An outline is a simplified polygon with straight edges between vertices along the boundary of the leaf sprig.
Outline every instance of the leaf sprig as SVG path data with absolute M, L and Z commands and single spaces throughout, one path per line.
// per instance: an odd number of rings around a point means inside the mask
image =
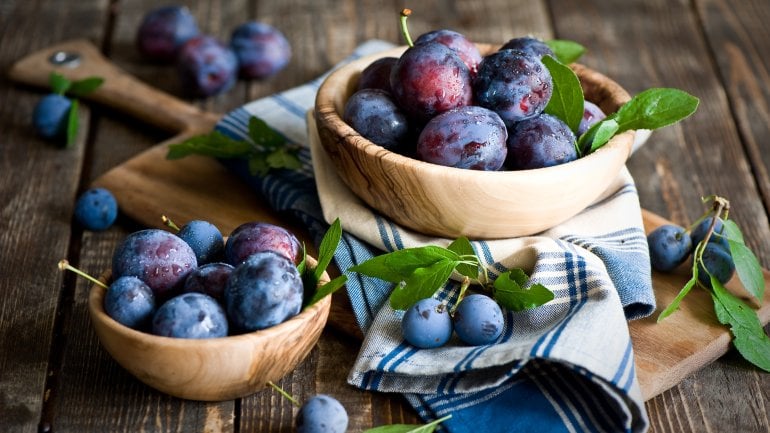
M 318 284 L 322 275 L 326 270 L 331 262 L 338 245 L 341 239 L 342 230 L 340 221 L 338 217 L 326 232 L 320 244 L 318 254 L 317 263 L 315 267 L 309 267 L 307 260 L 307 252 L 303 249 L 303 259 L 298 265 L 298 269 L 303 280 L 303 287 L 315 289 L 305 292 L 304 308 L 311 306 L 328 295 L 330 295 L 345 285 L 347 279 L 347 275 L 341 275 L 319 287 Z
M 194 154 L 225 159 L 240 158 L 248 161 L 249 170 L 252 175 L 266 176 L 272 169 L 297 169 L 301 167 L 301 163 L 297 155 L 299 148 L 295 146 L 289 146 L 286 138 L 271 128 L 261 119 L 255 116 L 250 116 L 248 126 L 248 132 L 249 140 L 244 141 L 231 138 L 218 131 L 192 137 L 182 142 L 170 145 L 166 158 L 171 160 L 178 159 Z
M 606 118 L 596 123 L 577 138 L 576 147 L 578 157 L 592 153 L 606 144 L 615 136 L 629 130 L 643 129 L 654 130 L 673 124 L 690 116 L 695 112 L 699 104 L 699 99 L 681 90 L 672 88 L 650 88 L 634 96 L 614 113 L 609 113 Z M 586 51 L 583 47 L 571 41 L 555 40 L 546 42 L 557 57 L 545 56 L 541 59 L 550 72 L 553 83 L 553 90 L 551 98 L 545 109 L 545 113 L 553 115 L 561 119 L 577 134 L 584 107 L 584 94 L 578 78 L 574 71 L 567 65 L 577 60 Z
M 458 304 L 471 284 L 477 284 L 483 290 L 491 292 L 493 298 L 502 306 L 509 310 L 518 311 L 537 307 L 546 303 L 554 298 L 553 293 L 539 283 L 526 287 L 529 278 L 523 270 L 516 268 L 502 273 L 492 282 L 487 269 L 481 266 L 481 262 L 468 239 L 461 236 L 445 248 L 432 245 L 399 250 L 377 256 L 351 268 L 349 270 L 396 284 L 390 296 L 389 301 L 392 308 L 398 310 L 405 310 L 420 300 L 433 296 L 439 289 L 445 285 L 455 271 L 463 278 L 458 299 Z
M 49 76 L 49 85 L 53 93 L 63 96 L 67 96 L 71 99 L 71 103 L 69 111 L 67 115 L 67 124 L 65 146 L 70 147 L 74 144 L 79 127 L 79 123 L 78 112 L 79 102 L 77 98 L 85 96 L 99 88 L 103 83 L 105 79 L 98 77 L 88 77 L 84 79 L 72 81 L 57 72 L 52 72 Z
M 675 298 L 659 315 L 657 321 L 661 321 L 675 312 L 687 294 L 696 286 L 708 291 L 712 297 L 717 318 L 721 324 L 728 325 L 733 336 L 733 343 L 737 350 L 745 359 L 761 369 L 770 372 L 770 338 L 764 331 L 756 311 L 726 289 L 720 281 L 712 275 L 703 263 L 703 253 L 707 244 L 712 236 L 725 237 L 739 278 L 746 291 L 761 304 L 765 290 L 765 282 L 758 259 L 745 244 L 743 235 L 735 221 L 728 219 L 729 211 L 729 200 L 716 196 L 704 197 L 704 202 L 711 203 L 710 209 L 690 227 L 688 231 L 710 216 L 715 217 L 703 240 L 694 247 L 691 277 L 683 287 Z M 701 271 L 708 272 L 711 288 L 703 284 L 698 277 Z M 714 231 L 717 218 L 723 219 L 723 229 L 721 234 Z

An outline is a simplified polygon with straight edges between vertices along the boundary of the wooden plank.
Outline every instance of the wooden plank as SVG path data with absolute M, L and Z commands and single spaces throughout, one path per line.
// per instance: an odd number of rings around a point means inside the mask
M 71 290 L 62 285 L 62 278 L 56 270 L 56 261 L 67 254 L 70 240 L 70 222 L 84 156 L 86 133 L 90 120 L 90 110 L 86 106 L 80 110 L 81 130 L 75 146 L 67 150 L 36 136 L 31 126 L 32 110 L 45 92 L 19 88 L 6 80 L 0 80 L 0 134 L 4 143 L 0 148 L 0 200 L 3 204 L 1 215 L 0 246 L 0 363 L 0 431 L 36 432 L 40 420 L 46 383 L 53 384 L 54 380 L 49 379 L 49 369 L 56 369 L 61 341 L 54 333 L 60 299 L 71 297 Z M 78 8 L 56 1 L 25 2 L 11 0 L 3 3 L 2 9 L 13 14 L 0 13 L 0 23 L 3 33 L 0 49 L 1 69 L 6 70 L 10 63 L 32 50 L 46 46 L 62 38 L 80 37 L 99 38 L 103 29 L 106 1 L 84 1 Z M 74 26 L 70 23 L 89 23 L 88 26 Z M 53 357 L 53 364 L 49 364 L 49 355 Z
M 710 194 L 720 194 L 732 200 L 731 214 L 744 230 L 751 248 L 757 253 L 764 267 L 770 265 L 770 249 L 767 216 L 746 155 L 742 147 L 742 138 L 733 121 L 732 105 L 725 94 L 712 56 L 724 48 L 708 39 L 714 37 L 688 2 L 648 1 L 587 1 L 551 1 L 557 37 L 577 40 L 590 48 L 584 63 L 610 75 L 633 94 L 650 87 L 665 86 L 683 89 L 701 98 L 701 106 L 693 117 L 680 124 L 654 133 L 648 143 L 631 158 L 628 165 L 636 180 L 641 202 L 644 207 L 680 224 L 686 225 L 698 218 L 704 210 L 700 204 L 700 197 Z M 758 373 L 733 353 L 713 364 L 687 377 L 677 386 L 648 402 L 647 406 L 653 431 L 767 431 L 770 427 L 766 414 L 770 408 L 766 399 L 745 398 L 746 391 L 770 387 L 770 376 Z M 732 25 L 744 35 L 751 35 L 745 45 L 755 44 L 754 39 L 767 32 L 759 17 Z

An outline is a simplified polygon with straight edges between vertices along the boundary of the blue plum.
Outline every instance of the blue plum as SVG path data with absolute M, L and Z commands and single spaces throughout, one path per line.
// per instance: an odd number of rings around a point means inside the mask
M 396 104 L 386 91 L 378 89 L 364 89 L 356 92 L 348 100 L 343 111 L 343 120 L 364 137 L 377 144 L 387 149 L 395 149 L 403 145 L 408 139 L 410 132 L 407 116 Z
M 390 79 L 390 75 L 393 67 L 398 60 L 396 57 L 384 57 L 374 61 L 362 70 L 357 86 L 357 90 L 368 89 L 379 89 L 391 93 Z
M 249 222 L 241 225 L 232 231 L 225 244 L 225 261 L 231 265 L 236 266 L 245 260 L 252 254 L 264 251 L 274 251 L 284 256 L 297 264 L 301 261 L 302 257 L 301 245 L 298 239 L 289 231 L 281 227 L 269 223 L 259 222 Z
M 491 344 L 501 335 L 504 325 L 504 318 L 500 306 L 491 298 L 485 295 L 479 294 L 473 294 L 463 298 L 458 305 L 453 317 L 454 330 L 458 337 L 467 344 L 476 346 L 480 345 Z
M 502 167 L 506 159 L 507 151 L 506 142 L 508 135 L 505 125 L 498 115 L 494 112 L 485 108 L 476 106 L 467 106 L 449 110 L 436 116 L 427 123 L 420 134 L 417 145 L 417 157 L 424 161 L 447 166 L 467 169 L 493 171 L 498 170 Z
M 118 245 L 113 254 L 112 265 L 113 277 L 132 276 L 138 277 L 150 287 L 158 300 L 165 300 L 177 293 L 181 289 L 188 274 L 198 267 L 194 251 L 188 244 L 176 235 L 160 229 L 145 229 L 130 234 Z
M 34 108 L 32 119 L 33 126 L 36 132 L 41 136 L 47 139 L 63 139 L 66 135 L 68 120 L 68 116 L 72 106 L 72 101 L 68 98 L 62 95 L 56 94 L 48 94 L 39 101 Z
M 104 188 L 92 188 L 82 193 L 77 200 L 75 206 L 74 215 L 77 222 L 86 229 L 94 231 L 100 231 L 108 229 L 116 220 L 118 212 L 118 204 L 113 194 L 108 190 Z
M 177 65 L 180 80 L 186 92 L 194 96 L 205 97 L 220 94 L 230 89 L 234 84 L 237 78 L 238 61 L 232 50 L 213 37 L 204 35 L 191 38 L 181 47 L 178 58 Z
M 329 395 L 319 394 L 307 400 L 301 407 L 295 419 L 296 433 L 343 433 L 347 430 L 348 422 L 348 416 L 346 411 L 339 401 Z
M 240 76 L 249 79 L 264 79 L 274 75 L 286 67 L 291 57 L 291 45 L 282 32 L 274 27 L 267 24 L 255 21 L 249 21 L 235 28 L 231 36 L 230 46 L 238 60 Z
M 712 286 L 709 273 L 717 279 L 723 285 L 731 279 L 735 271 L 735 266 L 734 261 L 728 249 L 724 248 L 720 243 L 708 242 L 705 247 L 702 257 L 702 263 L 698 263 L 698 280 L 707 287 L 711 288 Z
M 647 239 L 652 268 L 661 272 L 670 272 L 679 266 L 687 260 L 692 251 L 693 245 L 691 237 L 683 227 L 670 224 L 665 224 L 656 228 L 648 234 Z
M 589 101 L 584 101 L 584 113 L 579 124 L 577 135 L 581 135 L 585 133 L 591 126 L 606 118 L 605 113 L 595 104 Z
M 103 304 L 106 314 L 119 323 L 136 330 L 143 330 L 148 327 L 156 310 L 155 298 L 152 289 L 139 278 L 131 276 L 124 276 L 114 280 L 105 293 Z
M 704 219 L 696 226 L 692 229 L 691 234 L 693 245 L 696 245 L 704 240 L 709 228 L 715 216 L 709 216 Z M 709 242 L 715 242 L 720 244 L 724 248 L 729 251 L 729 244 L 726 238 L 719 235 L 723 233 L 724 225 L 721 218 L 717 218 L 712 235 L 709 239 Z
M 500 49 L 501 50 L 510 49 L 517 50 L 541 59 L 544 55 L 549 55 L 555 58 L 555 55 L 551 48 L 543 41 L 534 37 L 526 36 L 524 37 L 520 37 L 514 38 L 505 43 Z
M 301 277 L 294 263 L 284 256 L 272 251 L 264 251 L 251 255 L 233 271 L 225 287 L 224 297 L 227 314 L 232 326 L 240 332 L 250 332 L 279 324 L 299 313 L 303 299 L 303 285 Z
M 393 96 L 397 103 L 416 124 L 424 124 L 434 116 L 450 109 L 468 105 L 472 102 L 472 83 L 471 72 L 456 52 L 444 45 L 437 42 L 428 42 L 408 48 L 400 57 L 392 69 L 390 80 Z
M 232 265 L 220 262 L 215 262 L 202 265 L 190 273 L 187 277 L 184 284 L 183 292 L 187 293 L 192 292 L 204 293 L 212 297 L 218 301 L 223 302 L 224 290 L 228 280 L 234 268 Z
M 185 293 L 172 298 L 159 307 L 154 316 L 152 323 L 152 333 L 161 336 L 180 338 L 197 339 L 224 337 L 228 335 L 228 323 L 226 314 L 222 307 L 216 300 L 209 296 L 201 293 Z
M 539 168 L 553 166 L 569 162 L 577 159 L 576 138 L 574 134 L 564 122 L 555 116 L 542 114 L 536 117 L 518 122 L 510 133 L 507 143 L 508 151 L 507 165 L 514 170 Z
M 402 334 L 405 340 L 414 346 L 425 349 L 440 347 L 447 343 L 451 336 L 452 332 L 452 320 L 445 304 L 438 300 L 433 298 L 427 298 L 421 300 L 414 304 L 406 310 L 401 322 Z
M 198 265 L 201 265 L 222 259 L 224 252 L 224 239 L 218 228 L 213 224 L 207 221 L 199 220 L 192 220 L 183 226 L 177 234 L 182 239 L 189 244 L 195 253 Z
M 457 53 L 457 54 L 470 71 L 472 76 L 476 74 L 478 66 L 483 58 L 476 45 L 469 40 L 462 34 L 452 30 L 444 29 L 440 29 L 421 34 L 414 42 L 414 46 L 431 42 L 436 42 L 446 46 Z
M 514 50 L 507 49 L 485 56 L 479 66 L 478 73 L 473 82 L 473 88 L 476 104 L 487 108 L 498 113 L 510 130 L 517 122 L 535 117 L 542 113 L 549 101 L 553 91 L 553 86 L 551 74 L 538 57 Z
M 175 59 L 180 48 L 186 41 L 200 34 L 195 18 L 187 7 L 181 6 L 164 6 L 150 11 L 144 16 L 136 34 L 136 45 L 141 54 L 155 61 L 170 63 Z

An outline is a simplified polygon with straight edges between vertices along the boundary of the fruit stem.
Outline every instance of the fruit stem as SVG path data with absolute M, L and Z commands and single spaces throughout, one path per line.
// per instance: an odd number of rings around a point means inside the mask
M 457 300 L 451 310 L 449 315 L 453 316 L 458 306 L 464 297 L 467 290 L 470 285 L 471 281 L 470 277 L 465 276 L 462 281 L 459 294 Z
M 174 230 L 178 232 L 180 229 L 171 219 L 164 215 L 161 216 L 162 220 L 165 225 Z
M 286 398 L 296 406 L 301 408 L 301 404 L 292 396 L 287 392 L 277 385 L 271 381 L 266 382 L 278 392 L 283 396 Z
M 58 264 L 58 268 L 63 271 L 65 270 L 69 270 L 101 287 L 106 289 L 109 287 L 105 283 L 72 266 L 69 263 L 66 259 L 61 259 Z
M 406 42 L 409 47 L 413 47 L 414 45 L 408 30 L 407 23 L 407 19 L 411 14 L 411 9 L 406 8 L 401 11 L 400 18 L 400 28 L 403 36 Z

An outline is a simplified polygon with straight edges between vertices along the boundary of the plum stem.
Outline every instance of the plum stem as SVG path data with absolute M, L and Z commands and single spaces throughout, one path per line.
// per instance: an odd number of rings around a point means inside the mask
M 268 381 L 267 383 L 278 392 L 283 396 L 286 398 L 296 406 L 301 407 L 300 403 L 292 396 L 287 392 L 273 382 L 272 381 Z
M 170 228 L 178 232 L 180 229 L 171 219 L 164 215 L 163 214 L 161 218 L 163 222 L 163 223 Z
M 61 259 L 58 264 L 58 268 L 63 271 L 64 270 L 69 270 L 101 287 L 106 289 L 109 287 L 105 283 L 72 266 L 69 263 L 66 259 Z
M 406 42 L 409 47 L 413 47 L 414 45 L 408 30 L 407 23 L 407 19 L 411 14 L 411 9 L 406 8 L 401 11 L 400 18 L 400 28 L 403 36 Z

